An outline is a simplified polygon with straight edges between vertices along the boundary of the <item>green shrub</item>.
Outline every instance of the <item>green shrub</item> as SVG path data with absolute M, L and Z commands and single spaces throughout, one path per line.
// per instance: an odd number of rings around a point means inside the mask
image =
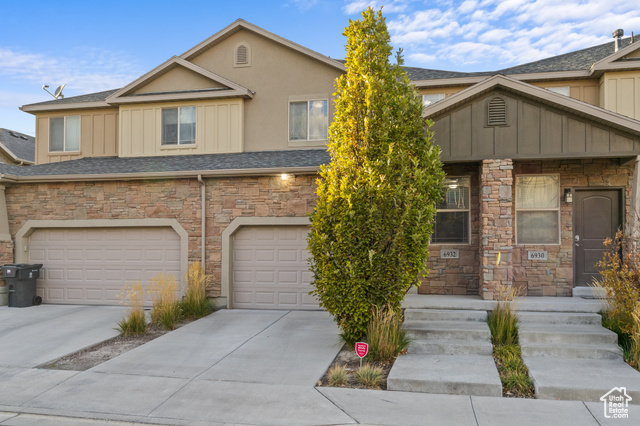
M 175 278 L 171 275 L 165 275 L 161 273 L 152 279 L 151 283 L 147 287 L 147 291 L 150 296 L 152 301 L 151 320 L 152 323 L 162 325 L 165 329 L 172 330 L 176 328 L 177 324 L 182 319 L 182 313 L 178 297 L 178 286 Z
M 395 312 L 375 307 L 367 328 L 367 341 L 369 345 L 369 352 L 368 356 L 375 361 L 387 362 L 396 358 L 403 350 L 407 349 L 411 341 L 411 339 L 402 327 L 402 320 Z
M 347 368 L 343 365 L 337 365 L 330 368 L 327 374 L 330 386 L 344 386 L 348 381 L 349 376 Z
M 359 383 L 368 388 L 375 389 L 379 389 L 383 381 L 383 373 L 382 368 L 369 364 L 365 364 L 355 372 L 356 378 Z
M 487 320 L 491 333 L 491 340 L 494 346 L 503 345 L 518 345 L 518 321 L 517 317 L 511 308 L 509 302 L 498 302 L 492 311 L 487 316 Z
M 209 314 L 213 311 L 213 307 L 206 294 L 207 288 L 210 286 L 211 278 L 207 275 L 199 262 L 194 262 L 189 267 L 186 279 L 187 284 L 184 297 L 180 303 L 182 311 L 185 317 L 193 319 L 201 318 Z
M 116 329 L 124 336 L 127 336 L 137 334 L 144 334 L 147 330 L 146 318 L 144 310 L 144 293 L 140 281 L 135 281 L 130 288 L 127 284 L 122 290 L 119 298 L 121 299 L 121 303 L 129 308 L 127 313 L 123 319 L 117 323 Z
M 318 181 L 316 208 L 312 214 L 308 246 L 312 256 L 310 267 L 314 275 L 314 291 L 320 303 L 334 318 L 347 342 L 354 342 L 364 337 L 374 305 L 399 313 L 405 293 L 426 274 L 425 266 L 428 255 L 428 246 L 436 211 L 435 202 L 441 198 L 444 175 L 439 157 L 439 147 L 433 143 L 429 123 L 426 133 L 421 99 L 402 67 L 401 51 L 397 55 L 397 64 L 391 65 L 388 60 L 391 53 L 390 38 L 382 13 L 369 8 L 362 15 L 362 20 L 352 21 L 345 31 L 347 42 L 345 73 L 337 79 L 334 121 L 330 125 L 328 148 L 332 163 L 322 167 Z

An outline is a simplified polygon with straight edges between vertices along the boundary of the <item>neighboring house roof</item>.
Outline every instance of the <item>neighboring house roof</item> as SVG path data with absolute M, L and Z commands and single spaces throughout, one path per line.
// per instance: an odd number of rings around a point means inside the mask
M 17 181 L 27 181 L 84 180 L 90 178 L 94 180 L 155 178 L 178 178 L 200 174 L 204 176 L 273 174 L 282 173 L 316 173 L 321 165 L 329 163 L 329 155 L 325 149 L 307 150 L 267 151 L 220 154 L 122 158 L 116 157 L 90 157 L 74 160 L 23 167 L 0 163 L 0 180 Z
M 3 151 L 17 163 L 24 163 L 33 164 L 35 160 L 35 138 L 31 136 L 21 133 L 6 129 L 0 128 L 0 150 Z
M 76 106 L 83 108 L 92 107 L 111 107 L 105 100 L 111 95 L 121 89 L 113 89 L 105 91 L 82 95 L 71 97 L 67 97 L 59 99 L 31 104 L 22 106 L 20 109 L 26 112 L 47 111 L 57 109 L 70 109 Z

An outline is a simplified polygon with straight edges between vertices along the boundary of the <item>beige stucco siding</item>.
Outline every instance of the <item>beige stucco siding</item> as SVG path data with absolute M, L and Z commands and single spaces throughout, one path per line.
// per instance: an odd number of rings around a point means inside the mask
M 631 72 L 619 72 L 605 73 L 603 77 L 604 95 L 604 100 L 603 107 L 611 111 L 636 119 L 640 119 L 640 71 L 633 71 Z
M 121 120 L 119 153 L 121 157 L 154 156 L 242 152 L 243 116 L 243 99 L 225 99 L 220 100 L 151 104 L 140 104 L 121 106 L 120 111 Z M 196 143 L 192 145 L 179 145 L 161 146 L 162 128 L 162 108 L 185 107 L 196 106 Z
M 241 30 L 190 60 L 195 64 L 232 81 L 256 93 L 253 98 L 244 102 L 244 147 L 246 151 L 275 150 L 324 146 L 324 141 L 301 144 L 288 144 L 288 104 L 291 98 L 309 95 L 318 100 L 318 94 L 329 101 L 329 122 L 331 122 L 334 111 L 331 95 L 334 91 L 334 79 L 340 75 L 339 70 L 265 38 L 247 30 Z M 234 67 L 234 49 L 242 41 L 250 46 L 251 66 L 243 67 Z
M 36 151 L 35 160 L 36 164 L 42 164 L 95 156 L 117 156 L 118 138 L 118 111 L 115 107 L 107 109 L 83 110 L 73 110 L 56 113 L 42 113 L 36 115 Z M 49 152 L 49 119 L 54 117 L 75 116 L 81 116 L 80 130 L 81 134 L 80 151 L 71 153 L 59 152 Z
M 215 88 L 223 88 L 224 86 L 193 71 L 180 66 L 177 66 L 165 73 L 159 76 L 142 87 L 133 92 L 133 94 L 154 93 L 160 92 L 181 91 L 202 89 Z

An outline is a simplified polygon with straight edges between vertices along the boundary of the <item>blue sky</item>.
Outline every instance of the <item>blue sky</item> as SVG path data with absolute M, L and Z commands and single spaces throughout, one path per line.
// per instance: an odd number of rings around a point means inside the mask
M 379 1 L 359 0 L 244 0 L 136 1 L 58 1 L 0 0 L 0 11 L 4 21 L 0 27 L 0 126 L 33 135 L 35 124 L 34 116 L 17 110 L 20 105 L 53 99 L 40 88 L 48 83 L 51 90 L 66 82 L 64 93 L 66 97 L 121 87 L 175 55 L 179 55 L 239 18 L 331 57 L 343 58 L 345 40 L 342 33 L 349 19 L 358 19 L 361 11 L 369 5 L 382 6 L 395 48 L 403 47 L 407 65 L 429 68 L 462 71 L 495 70 L 611 41 L 611 33 L 618 28 L 624 28 L 625 36 L 640 32 L 640 11 L 635 1 L 587 0 L 400 0 Z

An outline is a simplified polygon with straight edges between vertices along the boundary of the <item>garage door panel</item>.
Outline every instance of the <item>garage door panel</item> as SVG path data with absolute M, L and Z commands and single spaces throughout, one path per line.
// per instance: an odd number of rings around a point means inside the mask
M 113 304 L 120 304 L 118 296 L 125 285 L 130 285 L 135 281 L 141 281 L 145 285 L 160 272 L 173 274 L 179 281 L 181 277 L 180 266 L 180 238 L 173 228 L 90 228 L 36 229 L 29 238 L 29 262 L 45 264 L 41 276 L 37 283 L 37 290 L 46 303 Z
M 281 309 L 318 309 L 318 303 L 315 297 L 307 295 L 312 288 L 311 283 L 312 274 L 308 269 L 306 245 L 308 230 L 307 226 L 254 226 L 240 228 L 234 236 L 233 245 L 232 289 L 232 306 L 238 308 Z

